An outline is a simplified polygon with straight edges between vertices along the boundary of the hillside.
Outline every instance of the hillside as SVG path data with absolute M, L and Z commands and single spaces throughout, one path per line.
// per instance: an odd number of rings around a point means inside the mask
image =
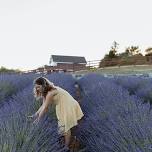
M 112 66 L 101 68 L 100 68 L 93 70 L 84 70 L 75 72 L 75 74 L 84 74 L 92 72 L 98 72 L 104 74 L 151 74 L 152 72 L 152 65 L 129 65 L 127 66 Z

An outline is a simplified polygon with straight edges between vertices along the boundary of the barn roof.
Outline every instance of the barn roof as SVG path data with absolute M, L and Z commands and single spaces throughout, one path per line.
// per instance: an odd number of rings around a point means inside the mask
M 87 63 L 85 57 L 79 56 L 70 56 L 56 55 L 51 55 L 54 62 L 61 62 L 65 63 L 63 62 L 67 63 L 65 62 L 78 63 L 85 63 L 86 64 Z

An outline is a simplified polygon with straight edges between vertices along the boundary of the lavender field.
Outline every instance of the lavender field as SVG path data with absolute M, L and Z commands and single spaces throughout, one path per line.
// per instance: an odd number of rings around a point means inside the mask
M 79 142 L 80 143 L 78 152 L 152 152 L 152 115 L 151 111 L 152 97 L 152 79 L 134 76 L 116 76 L 111 78 L 105 77 L 99 74 L 92 73 L 84 75 L 81 79 L 76 79 L 69 74 L 59 73 L 53 73 L 55 74 L 45 75 L 50 81 L 54 82 L 54 84 L 64 88 L 77 100 L 76 91 L 74 85 L 76 82 L 79 84 L 81 96 L 80 97 L 80 105 L 85 115 L 76 128 L 74 134 Z M 55 113 L 53 104 L 48 112 L 39 124 L 35 125 L 26 116 L 31 115 L 40 107 L 42 101 L 35 101 L 33 94 L 33 81 L 38 75 L 29 74 L 21 75 L 8 75 L 4 74 L 0 76 L 0 152 L 65 152 L 72 151 L 62 144 L 61 139 L 57 132 L 57 119 Z

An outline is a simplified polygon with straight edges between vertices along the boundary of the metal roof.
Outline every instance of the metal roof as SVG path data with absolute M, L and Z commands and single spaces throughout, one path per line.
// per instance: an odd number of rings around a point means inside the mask
M 85 57 L 77 56 L 70 56 L 56 55 L 51 55 L 54 62 L 64 62 L 62 63 L 66 62 L 65 63 L 69 62 L 74 63 L 85 63 L 86 64 L 87 63 Z

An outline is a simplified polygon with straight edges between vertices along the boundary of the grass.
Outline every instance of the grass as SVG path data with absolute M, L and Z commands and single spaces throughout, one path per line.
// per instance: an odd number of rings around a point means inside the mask
M 86 74 L 91 72 L 95 72 L 103 74 L 145 74 L 152 73 L 152 65 L 130 65 L 128 66 L 114 66 L 102 68 L 96 68 L 88 70 L 83 70 L 74 72 L 74 74 Z

